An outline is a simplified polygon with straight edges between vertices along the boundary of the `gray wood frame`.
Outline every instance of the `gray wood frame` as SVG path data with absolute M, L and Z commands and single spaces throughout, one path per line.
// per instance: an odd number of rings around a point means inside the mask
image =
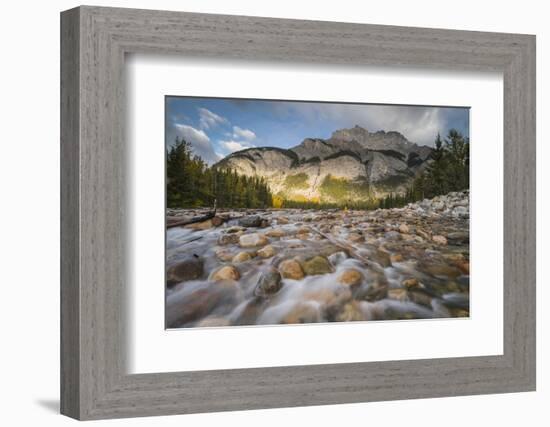
M 476 32 L 172 12 L 92 7 L 85 6 L 63 12 L 61 16 L 61 382 L 61 413 L 79 419 L 94 419 L 329 404 L 535 390 L 535 36 Z M 167 53 L 186 56 L 287 61 L 324 64 L 412 66 L 445 69 L 502 71 L 504 78 L 504 355 L 495 356 L 189 372 L 128 375 L 125 371 L 125 218 L 124 57 L 129 52 Z

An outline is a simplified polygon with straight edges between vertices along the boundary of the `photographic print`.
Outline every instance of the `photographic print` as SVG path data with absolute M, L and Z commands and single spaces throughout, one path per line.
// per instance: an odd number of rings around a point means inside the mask
M 166 243 L 165 324 L 167 328 L 221 327 L 469 317 L 469 107 L 453 107 L 165 96 L 166 201 Z

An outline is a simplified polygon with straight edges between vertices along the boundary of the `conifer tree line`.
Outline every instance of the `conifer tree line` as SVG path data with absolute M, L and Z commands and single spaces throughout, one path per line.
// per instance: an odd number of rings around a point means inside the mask
M 353 209 L 369 209 L 401 207 L 409 203 L 455 191 L 459 191 L 469 188 L 469 139 L 456 130 L 452 128 L 443 140 L 438 133 L 435 142 L 435 146 L 431 154 L 431 161 L 424 171 L 418 176 L 404 194 L 392 193 L 383 198 L 370 200 L 349 200 L 342 206 L 332 203 L 321 203 L 321 201 L 302 201 L 280 200 L 272 195 L 267 182 L 264 178 L 239 175 L 236 171 L 208 166 L 199 156 L 193 154 L 191 144 L 183 139 L 176 138 L 176 143 L 167 151 L 167 204 L 168 208 L 213 207 L 215 202 L 218 207 L 235 208 L 266 208 L 275 206 L 285 208 L 326 209 L 342 207 Z
M 414 180 L 412 185 L 403 196 L 391 193 L 385 198 L 380 200 L 380 208 L 388 208 L 404 206 L 408 203 L 430 198 L 451 192 L 464 190 L 469 188 L 469 138 L 465 137 L 455 129 L 451 129 L 443 141 L 439 133 L 435 140 L 435 146 L 431 154 L 431 162 L 423 172 Z
M 183 139 L 176 138 L 175 144 L 168 150 L 166 163 L 167 179 L 167 207 L 172 208 L 205 207 L 213 207 L 215 203 L 217 207 L 242 208 L 264 208 L 272 206 L 272 196 L 266 181 L 262 178 L 239 175 L 234 170 L 210 167 L 198 156 L 193 154 L 191 144 Z

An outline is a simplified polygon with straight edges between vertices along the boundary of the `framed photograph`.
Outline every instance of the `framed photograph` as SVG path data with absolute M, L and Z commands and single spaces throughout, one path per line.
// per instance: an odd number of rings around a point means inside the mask
M 61 162 L 62 166 L 61 413 L 79 419 L 98 419 L 524 391 L 535 390 L 535 36 L 474 32 L 84 6 L 61 13 Z

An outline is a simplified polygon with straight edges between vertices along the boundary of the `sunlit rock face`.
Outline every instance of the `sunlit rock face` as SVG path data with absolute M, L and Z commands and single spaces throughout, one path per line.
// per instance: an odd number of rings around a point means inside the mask
M 350 199 L 358 199 L 365 196 L 366 192 L 376 198 L 391 193 L 403 193 L 418 173 L 425 169 L 430 160 L 431 147 L 417 145 L 398 132 L 393 131 L 387 132 L 383 131 L 371 132 L 358 126 L 352 128 L 336 130 L 329 139 L 307 138 L 298 145 L 290 149 L 267 147 L 251 148 L 233 153 L 218 162 L 217 167 L 234 169 L 237 173 L 249 176 L 260 176 L 267 180 L 273 193 L 284 195 L 287 199 L 305 200 L 322 200 L 337 202 L 339 197 Z M 341 187 L 349 186 L 350 191 L 336 192 L 324 191 L 333 179 Z

